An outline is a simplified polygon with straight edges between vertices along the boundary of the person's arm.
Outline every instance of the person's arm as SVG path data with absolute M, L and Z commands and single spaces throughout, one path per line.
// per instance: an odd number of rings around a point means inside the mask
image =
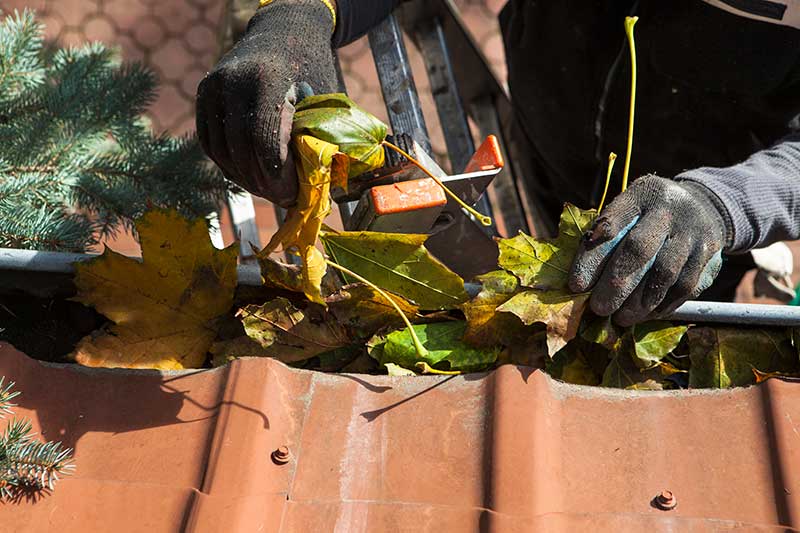
M 625 326 L 668 314 L 689 298 L 693 298 L 709 287 L 720 270 L 722 253 L 742 253 L 780 241 L 800 239 L 800 136 L 791 136 L 771 148 L 756 153 L 742 163 L 726 168 L 700 168 L 685 172 L 671 180 L 650 176 L 638 179 L 602 212 L 591 232 L 582 240 L 570 274 L 570 288 L 576 292 L 592 291 L 590 306 L 595 313 L 604 316 L 613 315 L 616 322 Z
M 367 31 L 390 13 L 398 0 L 261 0 L 259 8 L 251 19 L 243 36 L 199 84 L 196 102 L 196 123 L 198 136 L 204 150 L 217 164 L 228 178 L 250 192 L 285 207 L 294 203 L 298 190 L 296 173 L 289 144 L 296 102 L 309 93 L 322 94 L 336 92 L 337 78 L 332 47 L 347 43 Z
M 727 216 L 731 234 L 726 236 L 725 253 L 743 253 L 756 248 L 761 248 L 779 241 L 800 239 L 800 133 L 788 137 L 773 147 L 756 153 L 742 163 L 726 168 L 705 167 L 685 172 L 677 176 L 676 180 L 700 184 L 712 192 L 723 208 L 722 212 Z

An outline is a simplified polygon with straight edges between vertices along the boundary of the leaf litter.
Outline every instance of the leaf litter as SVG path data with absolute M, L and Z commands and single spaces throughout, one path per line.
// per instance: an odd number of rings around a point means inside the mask
M 608 318 L 594 316 L 586 307 L 590 293 L 572 294 L 567 290 L 567 276 L 581 238 L 598 214 L 566 203 L 555 239 L 538 239 L 524 234 L 497 240 L 499 251 L 498 269 L 476 277 L 481 289 L 470 298 L 461 279 L 425 249 L 426 235 L 336 231 L 322 225 L 330 210 L 330 187 L 346 188 L 348 178 L 382 166 L 387 127 L 342 95 L 322 95 L 305 99 L 297 108 L 292 144 L 300 178 L 299 199 L 267 246 L 258 255 L 265 290 L 278 292 L 266 301 L 234 306 L 237 247 L 217 251 L 210 243 L 204 221 L 186 221 L 174 212 L 152 211 L 136 224 L 143 251 L 142 263 L 107 250 L 98 259 L 76 266 L 77 300 L 107 316 L 112 323 L 81 340 L 72 355 L 77 363 L 93 366 L 175 369 L 224 364 L 238 357 L 270 357 L 295 366 L 331 371 L 380 372 L 399 377 L 430 373 L 449 374 L 487 370 L 506 362 L 544 367 L 554 378 L 576 384 L 647 390 L 679 387 L 729 387 L 800 375 L 797 332 L 784 328 L 741 328 L 696 326 L 654 321 L 620 329 Z M 301 266 L 281 264 L 268 256 L 279 249 L 299 255 Z M 232 331 L 219 325 L 225 321 L 236 324 Z M 615 156 L 609 158 L 608 180 Z

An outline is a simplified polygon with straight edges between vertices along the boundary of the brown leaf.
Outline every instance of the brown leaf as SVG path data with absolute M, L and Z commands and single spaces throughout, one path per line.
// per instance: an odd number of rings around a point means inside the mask
M 396 329 L 404 326 L 404 322 L 395 309 L 377 290 L 361 283 L 346 286 L 326 299 L 331 315 L 348 330 L 349 336 L 353 339 L 367 339 L 382 330 Z M 416 318 L 419 308 L 398 295 L 391 295 L 410 321 Z
M 510 313 L 497 312 L 497 308 L 506 302 L 517 292 L 519 283 L 515 276 L 504 271 L 500 270 L 481 275 L 477 279 L 482 283 L 482 289 L 473 299 L 461 305 L 463 311 L 467 321 L 467 327 L 463 341 L 477 347 L 507 346 L 521 336 L 527 336 L 531 334 L 530 328 L 524 325 L 519 318 Z
M 547 372 L 554 378 L 567 383 L 582 385 L 599 385 L 602 379 L 605 370 L 609 362 L 608 351 L 601 346 L 576 337 L 561 350 L 553 356 L 552 360 L 548 361 L 546 367 Z
M 608 387 L 637 390 L 658 390 L 675 387 L 665 378 L 680 371 L 668 364 L 660 363 L 646 369 L 640 368 L 637 362 L 634 336 L 629 332 L 624 335 L 611 354 L 612 358 L 603 374 L 602 385 Z
M 226 345 L 218 347 L 214 356 L 214 364 L 219 365 L 241 356 L 265 356 L 274 358 L 286 363 L 297 362 L 352 344 L 344 328 L 320 306 L 310 305 L 302 311 L 285 298 L 277 298 L 260 306 L 248 305 L 239 312 L 248 340 L 244 338 L 235 339 Z M 246 349 L 252 349 L 252 353 L 247 353 Z
M 538 322 L 546 324 L 547 329 L 547 338 L 548 352 L 551 357 L 576 336 L 581 319 L 589 298 L 589 293 L 572 294 L 561 291 L 547 291 L 527 290 L 514 296 L 504 304 L 498 307 L 497 311 L 512 313 L 518 317 L 527 325 Z

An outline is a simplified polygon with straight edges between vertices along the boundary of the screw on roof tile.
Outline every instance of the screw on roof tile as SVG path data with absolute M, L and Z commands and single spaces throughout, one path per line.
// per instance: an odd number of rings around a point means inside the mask
M 668 490 L 664 490 L 653 499 L 653 503 L 655 507 L 662 510 L 667 511 L 674 509 L 677 505 L 677 500 L 672 492 Z
M 283 465 L 289 462 L 290 456 L 290 452 L 288 446 L 281 446 L 273 451 L 271 455 L 273 462 L 279 465 Z

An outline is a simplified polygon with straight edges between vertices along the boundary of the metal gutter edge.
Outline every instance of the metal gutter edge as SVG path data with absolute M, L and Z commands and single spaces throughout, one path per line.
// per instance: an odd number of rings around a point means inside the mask
M 780 326 L 800 326 L 800 307 L 781 305 L 729 303 L 717 302 L 691 301 L 685 303 L 667 318 L 673 320 L 712 323 L 730 323 L 742 325 Z M 0 248 L 0 270 L 25 271 L 52 273 L 74 273 L 74 262 L 90 260 L 98 255 L 23 250 Z M 260 286 L 262 282 L 259 266 L 255 264 L 239 264 L 238 269 L 238 285 L 253 286 Z
M 0 248 L 0 271 L 4 270 L 68 274 L 74 273 L 74 263 L 91 260 L 99 255 L 94 254 L 79 254 L 73 253 L 23 250 Z M 257 264 L 240 264 L 237 268 L 239 285 L 260 286 L 262 282 L 260 270 Z M 133 259 L 141 261 L 141 258 L 132 257 Z

